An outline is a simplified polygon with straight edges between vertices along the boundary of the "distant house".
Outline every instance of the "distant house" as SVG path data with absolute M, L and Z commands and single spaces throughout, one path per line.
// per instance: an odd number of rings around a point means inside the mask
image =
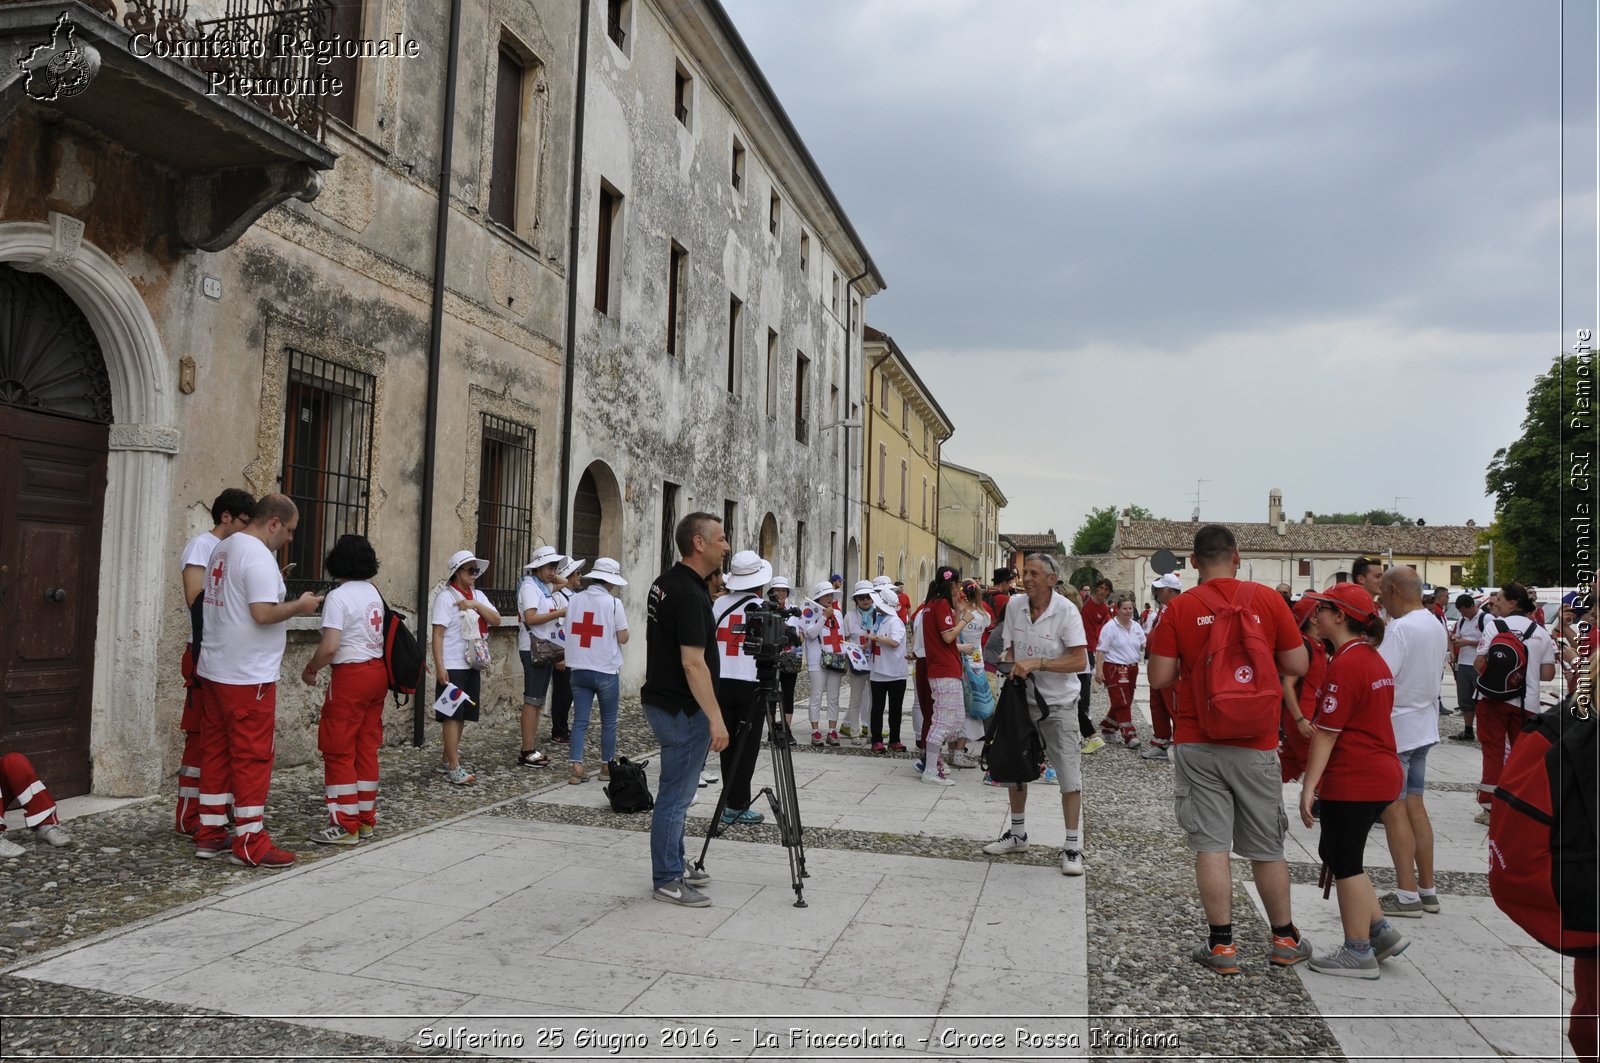
M 1007 563 L 1020 574 L 1027 555 L 1035 553 L 1047 553 L 1064 560 L 1068 554 L 1066 546 L 1051 528 L 1044 534 L 1002 533 L 1000 537 L 1001 553 L 1008 558 Z

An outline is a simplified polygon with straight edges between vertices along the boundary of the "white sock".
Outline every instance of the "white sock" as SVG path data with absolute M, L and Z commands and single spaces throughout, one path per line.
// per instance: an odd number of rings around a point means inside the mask
M 1011 820 L 1010 833 L 1015 837 L 1019 839 L 1026 839 L 1025 820 L 1025 813 L 1011 813 Z
M 1081 851 L 1082 845 L 1082 831 L 1074 829 L 1065 831 L 1065 837 L 1064 848 L 1071 851 Z
M 1400 901 L 1404 903 L 1416 903 L 1420 898 L 1418 892 L 1412 892 L 1397 889 L 1396 892 Z
M 1433 888 L 1419 887 L 1419 897 L 1437 897 L 1437 889 Z

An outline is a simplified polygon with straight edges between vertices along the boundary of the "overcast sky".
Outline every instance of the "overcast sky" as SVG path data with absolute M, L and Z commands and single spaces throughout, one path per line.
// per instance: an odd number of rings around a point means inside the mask
M 1494 450 L 1516 438 L 1530 384 L 1593 306 L 1593 140 L 1567 143 L 1568 290 L 1585 296 L 1573 319 L 1560 319 L 1561 9 L 1558 0 L 1120 0 L 725 0 L 730 13 L 887 280 L 889 290 L 868 302 L 867 322 L 893 335 L 957 426 L 946 456 L 992 474 L 1009 497 L 1002 530 L 1071 534 L 1091 507 L 1140 503 L 1164 518 L 1187 519 L 1201 477 L 1206 519 L 1265 521 L 1269 488 L 1282 487 L 1289 514 L 1399 507 L 1434 524 L 1491 519 L 1483 472 Z M 1594 124 L 1592 6 L 1568 0 L 1568 130 Z

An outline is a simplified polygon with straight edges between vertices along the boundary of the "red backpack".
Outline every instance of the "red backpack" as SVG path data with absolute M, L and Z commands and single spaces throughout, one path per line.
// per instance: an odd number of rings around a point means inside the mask
M 1493 796 L 1489 833 L 1489 886 L 1495 903 L 1516 924 L 1546 947 L 1567 955 L 1594 953 L 1600 945 L 1600 873 L 1597 869 L 1597 839 L 1600 835 L 1600 814 L 1597 810 L 1597 756 L 1596 721 L 1593 715 L 1579 716 L 1571 699 L 1531 719 L 1515 743 Z
M 1198 723 L 1209 738 L 1227 740 L 1257 737 L 1277 730 L 1282 707 L 1282 693 L 1275 654 L 1253 606 L 1256 584 L 1239 580 L 1231 600 L 1215 590 L 1204 596 L 1214 615 L 1198 677 L 1202 686 L 1196 698 Z M 1208 584 L 1201 584 L 1195 591 L 1205 593 Z

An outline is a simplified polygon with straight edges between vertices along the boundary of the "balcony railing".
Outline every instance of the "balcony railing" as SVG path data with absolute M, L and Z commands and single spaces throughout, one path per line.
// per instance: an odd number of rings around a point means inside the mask
M 216 17 L 190 19 L 190 0 L 127 0 L 123 23 L 129 31 L 161 46 L 162 54 L 205 75 L 226 94 L 241 96 L 309 137 L 324 140 L 325 120 L 323 97 L 318 89 L 330 68 L 317 64 L 317 53 L 332 37 L 330 0 L 214 0 L 205 7 L 222 12 Z

